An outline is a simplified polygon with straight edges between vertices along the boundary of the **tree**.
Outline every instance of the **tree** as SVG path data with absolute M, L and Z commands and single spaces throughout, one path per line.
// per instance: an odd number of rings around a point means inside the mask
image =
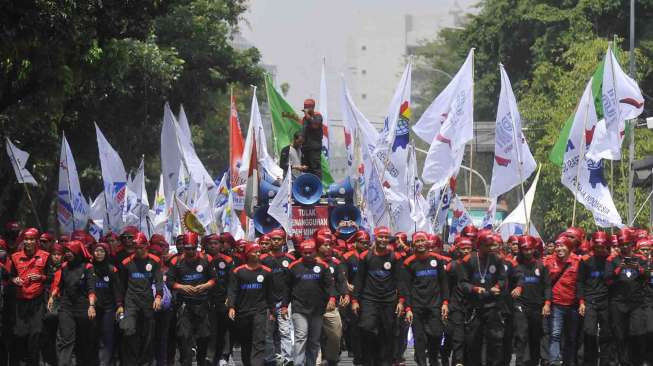
M 231 84 L 245 89 L 261 80 L 262 71 L 258 66 L 260 56 L 256 49 L 237 50 L 232 46 L 230 40 L 238 19 L 245 9 L 243 0 L 216 0 L 132 1 L 128 3 L 110 0 L 101 2 L 87 1 L 65 3 L 50 1 L 3 2 L 0 7 L 0 130 L 32 154 L 30 167 L 41 184 L 34 194 L 42 222 L 54 228 L 53 202 L 56 196 L 58 161 L 61 133 L 65 130 L 75 156 L 85 194 L 95 197 L 102 189 L 93 122 L 97 123 L 122 157 L 126 167 L 136 168 L 143 153 L 146 158 L 146 173 L 150 180 L 151 192 L 159 174 L 160 129 L 164 102 L 169 100 L 174 107 L 184 102 L 193 127 L 194 139 L 201 157 L 207 157 L 208 167 L 215 174 L 224 164 L 227 149 L 225 129 L 229 107 L 228 88 Z M 16 217 L 31 220 L 26 211 L 21 187 L 16 184 L 7 158 L 0 165 L 0 222 Z
M 537 161 L 544 164 L 535 203 L 533 219 L 545 237 L 551 238 L 571 223 L 572 195 L 560 182 L 560 168 L 548 162 L 548 154 L 557 138 L 563 123 L 573 111 L 580 98 L 583 88 L 607 49 L 607 42 L 617 35 L 617 46 L 624 47 L 623 39 L 627 38 L 628 10 L 626 2 L 618 0 L 586 1 L 539 0 L 485 0 L 478 15 L 471 16 L 463 29 L 445 29 L 438 39 L 424 44 L 418 51 L 428 65 L 448 71 L 459 66 L 469 48 L 476 47 L 475 78 L 475 120 L 494 120 L 500 85 L 498 78 L 498 63 L 503 62 L 511 78 L 522 116 L 528 128 L 527 138 Z M 653 11 L 653 1 L 637 1 L 637 79 L 644 93 L 653 86 L 653 77 L 650 66 L 653 55 L 653 43 L 650 38 L 653 28 L 648 21 Z M 627 161 L 613 163 L 614 177 L 610 180 L 614 199 L 625 220 Z M 651 135 L 649 131 L 637 130 L 637 159 L 651 151 Z M 593 221 L 585 209 L 578 206 L 579 224 L 588 229 L 594 229 Z M 434 95 L 446 85 L 439 77 L 430 84 Z M 638 192 L 637 197 L 638 206 L 643 202 L 644 196 Z M 628 55 L 624 54 L 619 61 L 625 66 Z M 646 221 L 642 216 L 637 223 L 641 225 Z

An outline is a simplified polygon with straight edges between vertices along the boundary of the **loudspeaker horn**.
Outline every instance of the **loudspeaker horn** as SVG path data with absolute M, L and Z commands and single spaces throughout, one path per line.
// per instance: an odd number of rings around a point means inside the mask
M 330 215 L 330 224 L 332 229 L 344 235 L 349 235 L 355 232 L 361 224 L 362 219 L 360 210 L 356 206 L 349 204 L 343 205 L 338 205 L 332 208 Z M 339 226 L 342 221 L 350 221 L 355 222 L 356 226 L 350 225 L 343 226 Z
M 254 226 L 257 232 L 261 234 L 266 234 L 275 229 L 281 226 L 274 218 L 267 213 L 268 205 L 261 205 L 255 212 L 254 217 L 253 215 Z
M 309 173 L 304 173 L 297 177 L 293 183 L 292 190 L 292 194 L 295 201 L 303 205 L 313 205 L 320 201 L 323 189 L 321 181 L 317 176 Z

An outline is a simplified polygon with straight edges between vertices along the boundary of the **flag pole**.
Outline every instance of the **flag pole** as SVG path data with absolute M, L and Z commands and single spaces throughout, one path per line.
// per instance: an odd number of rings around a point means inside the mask
M 470 167 L 469 174 L 469 187 L 468 191 L 470 196 L 472 196 L 472 185 L 473 173 L 472 175 L 473 169 L 473 161 L 474 137 L 470 141 L 470 158 L 469 169 Z M 474 59 L 475 53 L 474 51 L 473 56 L 473 61 L 471 66 L 472 70 L 472 94 L 471 92 L 472 107 L 474 103 L 474 88 L 475 64 Z M 472 123 L 473 135 L 474 136 L 475 128 L 473 123 Z M 472 115 L 472 122 L 473 122 L 474 118 L 473 112 Z
M 11 143 L 8 144 L 12 154 L 12 161 L 16 166 L 16 171 L 18 171 L 24 189 L 27 197 L 32 209 L 36 222 L 38 228 L 42 231 L 42 227 L 33 201 L 31 197 L 29 189 L 26 185 L 24 177 L 22 171 L 22 169 L 18 163 L 16 156 Z M 7 142 L 9 140 L 7 136 Z
M 69 147 L 66 140 L 65 139 L 65 131 L 63 134 L 62 146 L 64 141 L 66 141 L 66 145 L 68 146 L 68 150 L 67 148 L 64 155 L 65 157 L 65 163 L 66 175 L 68 186 L 68 192 L 69 200 L 71 207 L 72 220 L 73 230 L 74 231 L 76 230 L 75 219 L 75 212 L 74 205 L 71 192 L 70 176 L 70 172 L 68 162 L 67 160 Z
M 232 181 L 232 176 L 234 173 L 232 170 L 231 162 L 233 161 L 232 150 L 233 148 L 231 139 L 232 133 L 233 133 L 231 124 L 232 110 L 232 105 L 235 109 L 235 105 L 233 93 L 233 86 L 231 86 L 230 89 L 230 105 L 229 128 L 229 181 L 229 187 L 231 187 L 235 182 Z
M 578 182 L 580 174 L 580 168 L 582 163 L 585 159 L 584 154 L 585 156 L 585 147 L 586 141 L 585 131 L 586 131 L 589 109 L 589 101 L 586 107 L 586 112 L 585 114 L 583 130 L 581 135 L 580 148 L 581 148 L 577 167 L 577 171 L 575 185 L 575 191 L 576 195 L 579 192 L 578 189 L 579 182 Z M 574 201 L 572 219 L 572 227 L 574 227 L 576 222 L 576 213 L 577 201 L 578 201 L 576 197 L 574 197 Z
M 521 143 L 522 142 L 518 141 L 515 121 L 513 111 L 510 111 L 511 120 L 513 133 L 513 142 L 514 142 L 517 155 L 517 164 L 518 172 L 520 183 L 520 188 L 521 192 L 524 211 L 526 221 L 525 230 L 526 235 L 529 235 L 530 227 L 530 217 L 527 206 L 525 198 L 525 194 L 523 172 L 523 163 L 521 151 Z M 502 85 L 504 85 L 503 80 L 505 72 L 501 63 L 500 65 L 500 72 L 502 80 Z
M 137 202 L 137 204 L 140 200 L 142 205 L 142 200 L 143 190 L 142 185 L 140 185 L 139 190 L 140 190 Z M 143 185 L 144 183 L 145 178 L 144 167 L 144 154 L 142 154 L 143 174 Z M 139 230 L 141 230 L 142 222 L 142 213 L 141 215 L 139 211 Z
M 440 212 L 443 204 L 443 200 L 444 196 L 448 189 L 449 189 L 450 185 L 449 180 L 441 190 L 437 208 L 434 216 L 433 225 L 437 224 Z M 434 228 L 434 233 L 435 231 L 435 226 Z

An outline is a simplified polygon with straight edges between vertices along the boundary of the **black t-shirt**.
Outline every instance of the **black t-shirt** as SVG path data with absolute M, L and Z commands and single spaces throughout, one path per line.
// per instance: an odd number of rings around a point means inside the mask
M 305 262 L 303 258 L 292 263 L 289 268 L 291 275 L 291 298 L 284 300 L 283 306 L 287 306 L 289 300 L 292 304 L 292 311 L 303 314 L 324 314 L 328 299 L 337 295 L 334 284 L 334 280 L 328 264 L 319 258 L 312 262 Z
M 60 269 L 55 273 L 55 277 L 53 281 L 53 288 L 60 297 L 60 311 L 68 310 L 75 316 L 86 316 L 90 302 L 89 301 L 89 296 L 95 296 L 95 288 L 96 278 L 92 263 L 79 262 L 74 264 L 64 263 Z
M 606 272 L 607 257 L 601 257 L 592 255 L 582 257 L 578 267 L 577 284 L 577 298 L 585 300 L 586 303 L 591 303 L 595 304 L 602 303 L 606 303 L 608 300 L 609 291 L 607 282 L 609 277 Z
M 187 285 L 196 286 L 208 283 L 215 283 L 216 275 L 212 262 L 212 258 L 202 253 L 196 253 L 194 257 L 190 258 L 184 254 L 173 259 L 167 273 L 167 279 L 170 288 L 175 289 L 177 285 Z M 188 294 L 181 292 L 176 293 L 178 301 L 188 302 L 192 304 L 197 304 L 207 301 L 209 296 L 209 291 L 193 294 Z
M 119 275 L 116 267 L 105 260 L 101 263 L 94 263 L 95 279 L 96 279 L 95 288 L 97 299 L 97 306 L 102 309 L 109 310 L 113 309 L 116 305 L 121 306 L 123 301 L 122 296 L 123 292 L 121 288 Z
M 514 300 L 515 306 L 534 307 L 539 308 L 543 306 L 545 299 L 545 288 L 550 287 L 549 280 L 548 269 L 539 261 L 534 260 L 527 263 L 518 263 L 514 269 L 512 277 L 515 282 L 514 288 L 521 287 L 522 291 L 520 296 Z
M 230 277 L 229 282 L 227 301 L 227 308 L 235 308 L 237 316 L 247 316 L 273 310 L 275 305 L 275 300 L 272 292 L 273 288 L 273 278 L 271 269 L 262 265 L 254 269 L 249 268 L 247 265 L 242 265 L 234 269 Z
M 359 301 L 363 300 L 384 303 L 392 303 L 398 301 L 398 292 L 399 276 L 401 264 L 401 256 L 389 250 L 385 255 L 377 255 L 371 250 L 361 254 L 354 286 L 353 301 Z
M 141 309 L 147 310 L 151 310 L 154 299 L 152 285 L 154 285 L 156 295 L 163 297 L 163 275 L 161 269 L 160 259 L 153 255 L 149 254 L 144 258 L 138 258 L 134 255 L 129 256 L 123 260 L 120 270 L 121 283 L 123 286 L 125 305 L 133 305 Z
M 444 300 L 448 301 L 449 295 L 448 281 L 445 269 L 445 260 L 440 256 L 434 253 L 427 253 L 422 257 L 412 255 L 405 259 L 402 266 L 401 287 L 401 293 L 406 296 L 406 305 L 413 308 L 439 308 Z

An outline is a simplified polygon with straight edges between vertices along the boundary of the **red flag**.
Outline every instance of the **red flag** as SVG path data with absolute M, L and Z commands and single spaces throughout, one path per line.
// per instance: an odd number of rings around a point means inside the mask
M 235 187 L 243 183 L 239 180 L 239 169 L 241 164 L 244 147 L 244 141 L 243 139 L 239 121 L 235 98 L 232 93 L 231 97 L 230 116 L 229 120 L 230 126 L 229 135 L 230 157 L 230 181 L 231 187 Z

